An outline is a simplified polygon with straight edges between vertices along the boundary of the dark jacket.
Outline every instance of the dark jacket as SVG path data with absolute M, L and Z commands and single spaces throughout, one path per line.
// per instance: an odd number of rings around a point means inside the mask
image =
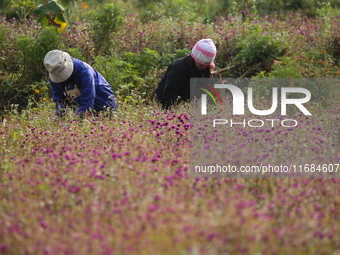
M 111 85 L 106 81 L 104 77 L 88 64 L 75 58 L 72 58 L 74 66 L 74 71 L 70 78 L 66 81 L 62 83 L 55 83 L 50 80 L 53 100 L 56 102 L 56 115 L 60 116 L 64 107 L 65 107 L 66 103 L 71 103 L 77 106 L 76 114 L 81 117 L 86 110 L 93 109 L 98 112 L 104 110 L 104 106 L 116 110 L 117 105 Z
M 162 103 L 163 108 L 167 108 L 169 106 L 178 102 L 190 100 L 190 78 L 209 78 L 211 75 L 209 66 L 202 71 L 199 71 L 196 66 L 193 58 L 190 55 L 183 58 L 176 60 L 169 65 L 166 72 L 161 79 L 156 90 L 157 100 Z M 181 98 L 177 101 L 178 96 Z

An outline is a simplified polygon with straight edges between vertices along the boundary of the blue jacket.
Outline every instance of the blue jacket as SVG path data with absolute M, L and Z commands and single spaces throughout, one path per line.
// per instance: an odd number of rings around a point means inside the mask
M 74 58 L 72 58 L 74 66 L 73 77 L 74 83 L 67 84 L 64 91 L 61 83 L 55 83 L 50 80 L 53 101 L 56 102 L 56 116 L 61 116 L 65 105 L 65 100 L 69 100 L 78 107 L 76 114 L 81 117 L 86 110 L 93 109 L 98 112 L 104 110 L 104 106 L 113 108 L 115 110 L 117 109 L 117 105 L 111 85 L 107 82 L 103 76 L 87 63 Z

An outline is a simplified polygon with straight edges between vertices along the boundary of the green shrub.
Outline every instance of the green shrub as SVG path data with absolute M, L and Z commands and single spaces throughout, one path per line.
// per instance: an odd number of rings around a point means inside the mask
M 144 82 L 142 82 L 133 88 L 134 94 L 140 96 L 144 98 L 151 96 L 153 96 L 155 88 L 156 88 L 158 81 L 156 77 L 156 71 L 160 66 L 161 58 L 158 52 L 154 50 L 152 50 L 145 48 L 142 53 L 138 54 L 138 53 L 125 52 L 123 55 L 123 59 L 128 62 L 132 64 L 135 68 L 135 69 L 140 75 Z
M 40 93 L 40 88 L 47 82 L 43 84 L 38 82 L 43 78 L 47 79 L 48 77 L 47 71 L 43 63 L 43 59 L 48 51 L 61 47 L 58 33 L 55 28 L 48 28 L 41 30 L 35 34 L 28 33 L 28 35 L 15 34 L 10 37 L 4 37 L 1 35 L 8 35 L 8 33 L 20 27 L 5 28 L 4 26 L 0 26 L 0 43 L 2 46 L 0 66 L 2 70 L 8 73 L 5 80 L 2 82 L 0 90 L 0 105 L 1 111 L 8 110 L 11 104 L 19 104 L 20 108 L 25 107 L 30 96 L 34 95 L 33 100 L 39 101 L 43 98 L 50 96 L 49 87 L 44 86 L 44 93 Z M 39 93 L 35 94 L 35 87 L 29 84 L 36 84 L 35 86 L 39 89 Z
M 19 18 L 25 25 L 25 31 L 27 28 L 27 18 L 28 16 L 32 11 L 35 7 L 35 3 L 33 1 L 29 0 L 11 0 L 12 4 L 12 8 L 14 8 L 19 17 Z
M 296 65 L 296 61 L 293 59 L 289 57 L 284 57 L 280 59 L 281 61 L 279 65 L 275 66 L 274 70 L 273 70 L 266 75 L 262 76 L 262 77 L 275 78 L 286 78 L 290 77 L 291 78 L 303 78 L 299 69 Z M 261 77 L 260 73 L 257 77 Z
M 236 64 L 241 64 L 243 67 L 243 69 L 248 69 L 256 65 L 261 63 L 260 69 L 268 71 L 273 60 L 277 59 L 284 54 L 284 41 L 279 39 L 275 39 L 273 35 L 261 35 L 257 33 L 254 33 L 247 36 L 235 46 L 240 50 L 236 56 L 232 61 Z
M 123 54 L 123 60 L 134 65 L 137 71 L 140 73 L 141 77 L 145 77 L 151 69 L 158 67 L 160 59 L 160 56 L 158 52 L 154 50 L 150 50 L 149 48 L 144 48 L 142 53 L 138 54 L 139 53 L 125 52 Z
M 124 97 L 130 95 L 131 89 L 135 87 L 140 85 L 144 80 L 140 78 L 140 74 L 134 65 L 130 63 L 124 61 L 115 56 L 110 57 L 96 56 L 95 61 L 94 68 L 104 76 L 107 81 L 112 87 L 115 93 L 123 96 Z
M 0 70 L 1 70 L 7 73 L 11 74 L 12 77 L 17 74 L 18 74 L 20 67 L 20 60 L 21 60 L 19 52 L 16 49 L 16 42 L 18 30 L 18 27 L 17 27 L 13 25 L 14 21 L 10 26 L 8 23 L 4 17 L 0 25 L 0 54 L 1 52 L 0 59 Z
M 21 68 L 22 78 L 27 82 L 35 81 L 39 81 L 43 76 L 48 75 L 43 63 L 44 58 L 47 53 L 52 50 L 61 48 L 62 47 L 60 42 L 59 35 L 54 27 L 44 29 L 39 33 L 37 38 L 32 38 L 25 36 L 17 36 L 17 42 L 16 47 L 21 57 Z
M 327 47 L 328 48 L 327 52 L 330 51 L 333 57 L 337 63 L 338 64 L 340 64 L 340 36 L 336 36 L 329 39 Z
M 82 53 L 81 49 L 77 48 L 69 48 L 65 51 L 67 51 L 67 53 L 69 53 L 71 57 L 81 60 L 85 62 L 86 62 L 86 58 Z
M 157 85 L 156 71 L 161 59 L 157 51 L 146 49 L 140 54 L 128 52 L 124 53 L 122 58 L 115 56 L 110 57 L 96 56 L 95 61 L 94 68 L 104 76 L 107 81 L 111 84 L 116 95 L 124 99 L 131 98 L 132 94 L 145 98 L 153 94 L 154 90 Z
M 17 104 L 20 105 L 19 111 L 20 110 L 27 106 L 27 103 L 30 95 L 32 95 L 32 91 L 31 87 L 27 86 L 22 86 L 19 84 L 15 84 L 11 82 L 9 82 L 3 81 L 0 85 L 0 115 L 4 114 L 6 110 L 7 111 L 10 110 L 10 106 L 13 104 Z
M 117 31 L 119 27 L 122 23 L 121 11 L 117 5 L 111 4 L 104 4 L 101 9 L 90 12 L 87 16 L 89 23 L 89 32 L 92 36 L 94 43 L 96 54 L 97 56 L 101 52 L 108 53 L 110 52 L 111 40 L 113 38 L 113 34 Z
M 338 68 L 334 65 L 334 61 L 331 55 L 327 53 L 311 51 L 303 55 L 295 58 L 289 57 L 284 57 L 280 58 L 280 63 L 276 65 L 274 69 L 267 73 L 264 71 L 255 76 L 254 78 L 274 78 L 272 79 L 268 79 L 254 87 L 255 91 L 260 95 L 266 97 L 271 97 L 272 89 L 274 87 L 280 88 L 283 82 L 276 84 L 271 81 L 275 80 L 279 81 L 279 78 L 285 78 L 288 82 L 291 78 L 292 83 L 287 83 L 291 86 L 299 86 L 308 89 L 311 93 L 313 100 L 328 100 L 340 94 L 340 88 L 337 83 L 337 79 L 333 79 L 338 77 L 337 70 Z M 305 78 L 313 79 L 313 82 L 310 82 L 306 79 L 300 79 Z M 299 84 L 295 84 L 298 80 L 302 80 Z
M 177 49 L 175 53 L 171 53 L 165 54 L 161 57 L 160 63 L 160 67 L 163 68 L 165 66 L 167 66 L 172 62 L 177 59 L 182 58 L 186 56 L 191 53 L 191 50 L 187 49 Z
M 52 97 L 52 93 L 50 83 L 48 79 L 48 77 L 46 77 L 46 79 L 39 82 L 35 82 L 35 83 L 31 85 L 32 95 L 33 93 L 32 100 L 33 98 L 35 102 L 46 101 L 47 98 L 51 98 Z M 39 93 L 36 93 L 37 92 Z
M 184 16 L 188 20 L 192 22 L 200 17 L 195 11 L 195 5 L 192 1 L 188 0 L 161 1 L 151 1 L 139 0 L 142 8 L 141 14 L 141 20 L 146 23 L 152 20 L 156 20 L 161 19 L 165 17 L 169 17 L 172 19 L 182 19 Z M 147 4 L 141 4 L 145 2 Z

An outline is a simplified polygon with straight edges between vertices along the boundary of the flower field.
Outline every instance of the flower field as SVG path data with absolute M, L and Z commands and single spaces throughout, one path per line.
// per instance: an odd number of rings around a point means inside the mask
M 170 62 L 188 54 L 195 43 L 202 38 L 212 38 L 217 48 L 215 78 L 280 78 L 290 81 L 296 78 L 322 79 L 327 78 L 338 79 L 340 62 L 340 12 L 326 5 L 308 12 L 277 9 L 269 14 L 246 13 L 230 8 L 223 14 L 211 18 L 203 15 L 207 11 L 189 1 L 174 1 L 150 6 L 150 11 L 141 15 L 130 9 L 122 10 L 112 4 L 70 1 L 65 16 L 68 23 L 60 33 L 53 27 L 43 27 L 38 22 L 39 17 L 25 5 L 21 10 L 30 14 L 29 18 L 9 17 L 5 10 L 0 21 L 0 255 L 19 254 L 148 254 L 181 255 L 212 254 L 269 254 L 340 255 L 340 179 L 335 177 L 325 178 L 214 178 L 191 175 L 190 166 L 193 139 L 203 136 L 200 152 L 207 154 L 216 141 L 223 141 L 223 153 L 218 158 L 235 165 L 250 164 L 288 164 L 297 159 L 305 163 L 340 164 L 340 85 L 336 82 L 327 85 L 315 82 L 307 87 L 312 96 L 308 106 L 313 115 L 306 117 L 295 109 L 288 114 L 300 124 L 295 128 L 286 128 L 281 125 L 253 129 L 238 127 L 230 133 L 206 129 L 209 119 L 193 124 L 189 103 L 183 103 L 165 112 L 153 99 L 154 89 Z M 111 84 L 118 102 L 118 111 L 110 117 L 86 115 L 86 120 L 74 120 L 71 110 L 66 112 L 66 117 L 55 121 L 55 104 L 52 100 L 48 76 L 43 64 L 45 53 L 56 48 L 69 52 L 72 56 L 92 64 Z M 264 83 L 254 87 L 256 107 L 267 108 L 270 101 L 273 84 Z M 224 118 L 233 118 L 228 98 L 223 105 Z M 248 8 L 256 10 L 255 0 Z M 258 118 L 247 112 L 245 118 Z
M 111 118 L 90 118 L 86 121 L 77 122 L 66 120 L 55 123 L 51 121 L 54 114 L 53 102 L 47 100 L 36 109 L 28 110 L 19 115 L 14 109 L 1 126 L 1 163 L 0 254 L 333 254 L 340 249 L 340 228 L 338 223 L 340 207 L 340 181 L 334 178 L 322 179 L 265 178 L 253 179 L 223 179 L 189 178 L 189 142 L 190 120 L 188 114 L 188 105 L 183 105 L 173 111 L 164 112 L 156 105 L 142 107 L 121 103 L 119 112 Z M 332 136 L 333 144 L 319 142 L 328 134 L 337 134 L 334 129 L 339 130 L 339 105 L 331 104 L 324 108 L 331 122 L 315 129 L 311 122 L 313 144 L 307 149 L 311 151 L 318 150 L 320 155 L 327 154 L 327 148 L 338 155 L 339 137 Z M 290 135 L 277 134 L 277 130 L 265 135 L 289 140 L 294 138 Z M 261 161 L 269 163 L 278 160 L 261 151 Z M 236 148 L 242 148 L 242 140 L 230 137 Z M 319 118 L 322 112 L 317 110 L 314 119 Z M 339 163 L 339 157 L 334 158 L 332 163 Z M 257 131 L 259 138 L 262 131 Z

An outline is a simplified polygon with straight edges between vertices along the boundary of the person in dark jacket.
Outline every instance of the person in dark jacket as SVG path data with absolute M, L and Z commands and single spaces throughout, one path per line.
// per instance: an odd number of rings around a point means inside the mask
M 203 39 L 196 43 L 192 50 L 191 55 L 176 60 L 169 65 L 166 72 L 161 79 L 155 92 L 156 92 L 156 100 L 162 104 L 163 108 L 167 109 L 171 105 L 190 100 L 190 78 L 208 78 L 211 76 L 210 69 L 214 69 L 214 59 L 216 55 L 216 47 L 211 39 Z
M 52 50 L 45 55 L 44 64 L 49 73 L 49 77 L 52 93 L 52 97 L 56 105 L 56 117 L 63 115 L 65 106 L 68 105 L 75 109 L 76 109 L 76 117 L 82 117 L 86 111 L 92 109 L 98 112 L 104 110 L 117 110 L 117 103 L 112 88 L 102 75 L 87 63 L 72 57 L 67 53 L 59 50 Z

